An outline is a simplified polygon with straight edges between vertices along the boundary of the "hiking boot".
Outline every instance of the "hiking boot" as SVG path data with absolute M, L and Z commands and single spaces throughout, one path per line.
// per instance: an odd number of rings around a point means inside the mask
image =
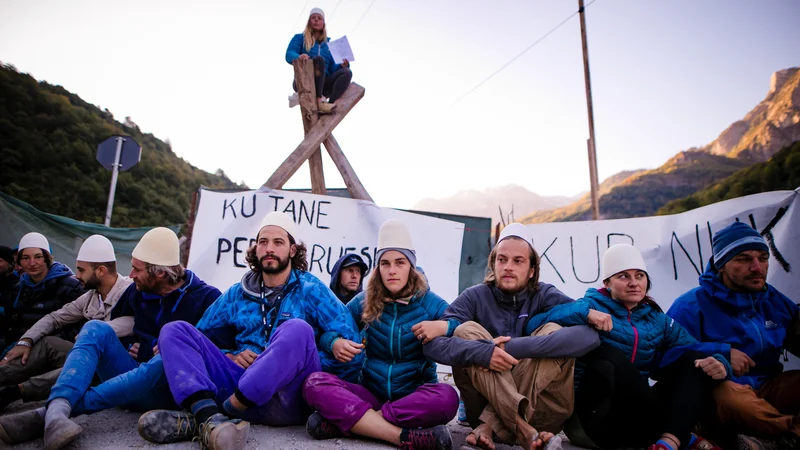
M 36 409 L 14 414 L 0 416 L 0 439 L 3 443 L 11 445 L 29 441 L 42 437 L 44 433 L 44 416 Z
M 401 442 L 400 449 L 405 450 L 450 450 L 452 447 L 452 438 L 449 430 L 445 425 L 440 425 L 435 427 L 423 429 L 403 429 L 400 438 Z
M 336 107 L 337 106 L 333 103 L 321 102 L 318 102 L 318 113 L 321 114 L 332 114 Z
M 315 412 L 307 419 L 306 429 L 309 435 L 313 438 L 319 440 L 324 440 L 336 438 L 345 436 L 340 429 L 324 418 L 317 412 Z
M 202 446 L 211 450 L 243 450 L 246 445 L 246 441 L 250 426 L 249 422 L 238 419 L 231 419 L 220 413 L 216 413 L 199 426 L 199 432 Z
M 144 413 L 139 419 L 137 429 L 141 437 L 149 442 L 161 444 L 171 443 L 190 440 L 198 435 L 198 427 L 194 416 L 190 413 L 186 411 L 162 410 L 155 410 Z
M 44 450 L 58 450 L 65 447 L 79 437 L 82 432 L 82 427 L 65 416 L 62 416 L 46 424 L 44 431 Z
M 758 438 L 751 436 L 740 434 L 737 438 L 738 450 L 776 450 L 796 448 L 800 448 L 800 437 L 799 437 L 793 433 L 784 433 L 778 436 L 767 438 Z

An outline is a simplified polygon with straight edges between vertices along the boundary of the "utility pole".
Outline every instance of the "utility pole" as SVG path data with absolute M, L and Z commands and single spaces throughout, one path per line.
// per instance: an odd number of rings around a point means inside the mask
M 596 155 L 592 97 L 587 42 L 584 0 L 578 0 L 583 55 L 583 59 L 589 128 L 589 138 L 587 142 L 590 178 L 590 188 L 593 220 L 598 220 L 599 216 L 599 187 L 597 167 L 597 159 Z

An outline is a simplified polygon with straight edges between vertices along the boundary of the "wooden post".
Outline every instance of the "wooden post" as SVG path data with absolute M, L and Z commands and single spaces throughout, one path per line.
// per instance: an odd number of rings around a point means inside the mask
M 310 129 L 318 122 L 318 109 L 314 73 L 313 61 L 309 59 L 303 60 L 298 58 L 293 63 L 295 78 L 303 124 L 305 134 L 308 134 Z M 308 159 L 309 163 L 312 192 L 313 194 L 327 195 L 325 184 L 321 150 L 318 145 Z
M 593 115 L 593 108 L 588 53 L 587 37 L 585 19 L 585 9 L 583 0 L 578 0 L 579 6 L 580 27 L 582 43 L 586 93 L 589 128 L 589 154 L 590 176 L 593 220 L 599 220 L 599 196 L 597 180 L 592 180 L 592 173 L 597 177 L 597 162 L 595 144 L 595 137 Z
M 270 189 L 280 189 L 323 142 L 330 135 L 332 131 L 343 119 L 346 115 L 363 97 L 365 92 L 364 88 L 352 82 L 343 95 L 337 101 L 336 113 L 320 117 L 315 125 L 310 128 L 304 139 L 292 153 L 286 159 L 263 185 Z
M 367 200 L 374 203 L 374 202 L 360 181 L 351 165 L 332 134 L 322 142 L 340 173 L 351 196 L 355 199 Z

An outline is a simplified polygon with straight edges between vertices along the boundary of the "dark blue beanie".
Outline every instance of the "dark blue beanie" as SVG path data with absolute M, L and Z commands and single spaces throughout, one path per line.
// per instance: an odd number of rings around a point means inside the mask
M 730 225 L 715 233 L 712 240 L 713 254 L 713 258 L 715 267 L 720 270 L 722 266 L 739 253 L 750 250 L 760 250 L 769 252 L 769 248 L 764 238 L 754 229 L 750 226 L 740 222 L 735 222 Z

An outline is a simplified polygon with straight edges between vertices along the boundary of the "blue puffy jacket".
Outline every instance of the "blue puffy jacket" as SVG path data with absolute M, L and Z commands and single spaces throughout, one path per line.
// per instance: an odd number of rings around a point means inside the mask
M 436 364 L 424 355 L 422 342 L 415 337 L 411 329 L 418 322 L 438 320 L 442 316 L 448 305 L 443 299 L 428 289 L 424 294 L 418 294 L 411 298 L 407 305 L 395 302 L 387 303 L 379 319 L 366 326 L 361 320 L 365 293 L 360 293 L 347 304 L 347 308 L 362 329 L 362 335 L 366 340 L 366 358 L 360 380 L 361 384 L 382 401 L 396 400 L 410 394 L 424 383 L 437 383 Z M 451 336 L 456 326 L 455 322 L 449 322 L 447 337 Z
M 318 340 L 318 346 L 322 369 L 349 381 L 355 381 L 364 358 L 359 355 L 348 364 L 337 362 L 330 351 L 330 341 L 338 337 L 359 342 L 356 324 L 345 307 L 319 279 L 307 272 L 292 270 L 283 290 L 272 309 L 261 296 L 261 274 L 249 270 L 239 283 L 234 284 L 210 307 L 197 325 L 198 330 L 202 332 L 218 345 L 217 337 L 232 333 L 235 341 L 228 349 L 237 354 L 246 349 L 259 354 L 269 345 L 272 333 L 284 322 L 290 319 L 301 319 L 311 325 Z M 262 313 L 262 302 L 265 306 L 266 318 Z M 325 341 L 321 340 L 322 334 L 329 334 Z
M 588 324 L 588 314 L 591 309 L 610 314 L 614 323 L 611 332 L 599 331 L 601 342 L 618 349 L 628 356 L 644 376 L 649 377 L 652 371 L 670 364 L 675 361 L 688 350 L 696 350 L 713 356 L 725 365 L 729 377 L 731 373 L 730 365 L 724 356 L 716 353 L 716 345 L 699 343 L 679 324 L 662 312 L 645 303 L 641 303 L 629 311 L 622 303 L 612 298 L 607 290 L 590 288 L 583 298 L 571 303 L 562 304 L 554 307 L 546 313 L 535 316 L 528 324 L 527 329 L 530 333 L 544 323 L 553 322 L 563 326 L 571 326 Z M 576 371 L 577 378 L 580 371 Z
M 319 56 L 323 57 L 325 61 L 326 72 L 326 76 L 330 76 L 343 66 L 336 64 L 327 43 L 331 40 L 328 38 L 326 42 L 321 43 L 317 42 L 306 52 L 304 45 L 304 37 L 302 33 L 298 33 L 292 38 L 288 46 L 285 57 L 286 62 L 290 64 L 302 54 L 306 54 L 313 58 Z
M 177 289 L 163 297 L 156 294 L 150 294 L 139 291 L 133 283 L 126 289 L 112 310 L 111 315 L 112 320 L 122 316 L 134 316 L 134 336 L 130 339 L 125 337 L 124 341 L 131 343 L 136 342 L 140 343 L 137 360 L 142 363 L 149 360 L 154 356 L 152 349 L 156 345 L 161 328 L 167 323 L 174 321 L 185 321 L 191 324 L 196 324 L 206 310 L 220 295 L 220 291 L 215 287 L 207 284 L 191 271 L 186 269 L 184 283 Z
M 780 362 L 780 358 L 789 327 L 793 319 L 798 316 L 798 305 L 782 294 L 771 285 L 767 285 L 763 291 L 756 293 L 741 293 L 732 291 L 725 286 L 713 264 L 709 264 L 699 279 L 700 286 L 689 291 L 678 298 L 673 304 L 667 313 L 685 328 L 695 338 L 703 341 L 716 343 L 718 352 L 730 359 L 730 349 L 734 348 L 747 354 L 757 364 L 744 376 L 735 376 L 731 379 L 737 383 L 751 386 L 755 389 L 760 388 L 765 381 L 783 371 L 783 366 Z

